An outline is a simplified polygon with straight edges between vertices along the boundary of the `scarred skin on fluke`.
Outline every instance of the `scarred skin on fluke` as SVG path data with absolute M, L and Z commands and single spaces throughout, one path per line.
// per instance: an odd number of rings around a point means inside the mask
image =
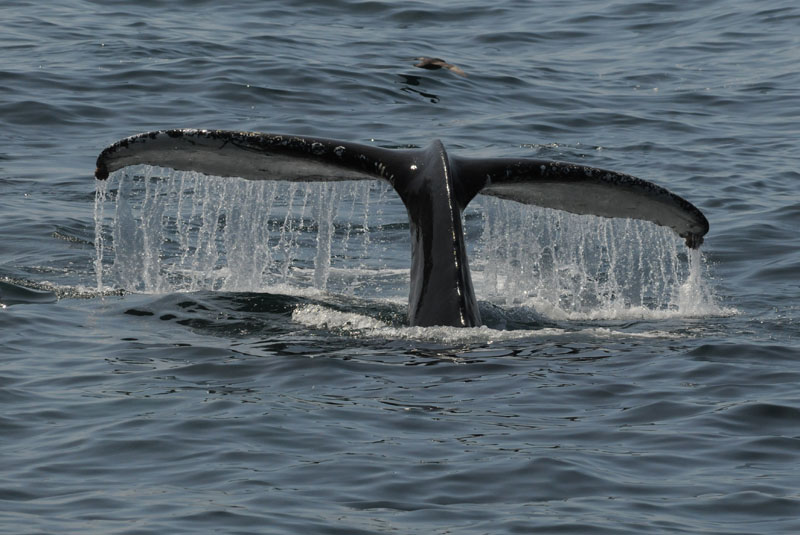
M 234 176 L 252 180 L 325 181 L 383 179 L 391 184 L 406 206 L 411 231 L 412 253 L 408 318 L 412 326 L 442 325 L 464 327 L 481 325 L 481 320 L 471 280 L 461 220 L 462 211 L 478 193 L 573 213 L 646 220 L 670 228 L 685 240 L 688 247 L 699 248 L 709 227 L 705 216 L 689 202 L 661 187 L 629 175 L 570 163 L 518 158 L 477 159 L 448 155 L 440 141 L 436 140 L 423 149 L 390 149 L 337 140 L 299 136 L 216 130 L 177 129 L 149 132 L 123 139 L 104 149 L 98 158 L 95 177 L 103 181 L 112 172 L 130 165 L 145 164 L 224 177 Z

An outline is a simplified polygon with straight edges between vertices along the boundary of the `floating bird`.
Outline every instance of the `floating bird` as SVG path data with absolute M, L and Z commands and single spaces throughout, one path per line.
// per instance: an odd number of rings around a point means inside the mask
M 414 58 L 420 62 L 414 66 L 430 70 L 437 70 L 443 68 L 447 69 L 458 75 L 465 77 L 467 76 L 463 70 L 457 66 L 446 62 L 440 58 L 418 57 L 419 58 Z

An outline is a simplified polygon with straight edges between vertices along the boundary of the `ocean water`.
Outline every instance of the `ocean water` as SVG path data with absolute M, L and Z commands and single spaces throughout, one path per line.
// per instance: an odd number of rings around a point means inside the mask
M 735 534 L 800 532 L 800 184 L 800 41 L 797 3 L 622 1 L 531 2 L 321 1 L 304 2 L 64 1 L 47 4 L 10 0 L 0 9 L 0 437 L 0 534 L 318 533 L 680 533 Z M 110 143 L 137 132 L 176 127 L 218 128 L 312 135 L 391 147 L 423 146 L 438 137 L 452 154 L 569 160 L 628 173 L 665 186 L 702 209 L 712 226 L 699 253 L 689 252 L 669 232 L 644 223 L 573 216 L 479 198 L 464 215 L 471 265 L 485 326 L 469 329 L 408 327 L 405 316 L 410 248 L 404 208 L 389 189 L 379 184 L 279 184 L 207 177 L 155 168 L 130 168 L 97 185 L 92 177 L 97 154 Z M 413 67 L 417 56 L 439 56 L 461 67 L 468 76 Z

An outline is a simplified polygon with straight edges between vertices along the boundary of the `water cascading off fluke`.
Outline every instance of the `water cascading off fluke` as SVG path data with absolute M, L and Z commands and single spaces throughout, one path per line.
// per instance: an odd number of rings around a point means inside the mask
M 258 292 L 311 290 L 402 301 L 408 290 L 408 229 L 402 204 L 380 182 L 299 183 L 216 178 L 143 166 L 138 173 L 118 172 L 99 184 L 95 212 L 97 231 L 97 288 L 109 283 L 133 292 L 159 293 L 206 290 Z M 574 215 L 490 198 L 481 198 L 468 209 L 464 224 L 468 240 L 477 298 L 506 307 L 527 307 L 553 319 L 591 319 L 652 318 L 714 313 L 714 299 L 703 278 L 700 252 L 686 250 L 672 232 L 645 222 Z

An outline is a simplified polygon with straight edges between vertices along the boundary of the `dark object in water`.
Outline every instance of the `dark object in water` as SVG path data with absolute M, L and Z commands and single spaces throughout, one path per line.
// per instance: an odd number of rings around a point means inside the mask
M 467 76 L 463 70 L 457 66 L 446 62 L 440 58 L 418 57 L 419 58 L 414 58 L 420 62 L 414 66 L 430 70 L 437 70 L 443 68 L 447 69 L 463 77 Z

